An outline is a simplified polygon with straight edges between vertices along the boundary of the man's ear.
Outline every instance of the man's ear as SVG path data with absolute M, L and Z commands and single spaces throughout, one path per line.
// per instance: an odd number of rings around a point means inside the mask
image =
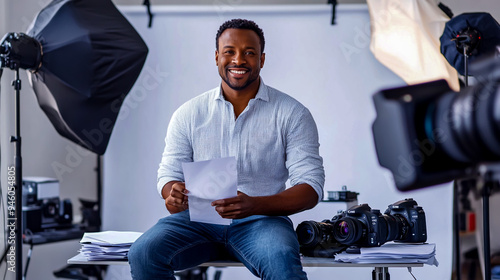
M 215 56 L 216 66 L 218 66 L 218 56 L 219 54 L 217 49 L 215 52 Z
M 262 53 L 260 59 L 260 68 L 263 68 L 265 60 L 265 53 Z

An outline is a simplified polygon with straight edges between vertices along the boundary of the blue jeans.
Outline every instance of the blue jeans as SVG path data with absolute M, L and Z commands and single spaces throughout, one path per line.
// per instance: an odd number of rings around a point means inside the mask
M 160 219 L 157 224 L 143 234 L 131 247 L 128 255 L 133 280 L 146 280 L 163 279 L 174 280 L 174 271 L 190 268 L 205 262 L 216 260 L 236 260 L 242 262 L 253 274 L 262 279 L 271 280 L 308 279 L 302 268 L 299 253 L 299 246 L 292 222 L 288 217 L 262 216 L 253 216 L 242 219 L 235 219 L 229 226 L 194 222 L 190 222 L 188 210 Z

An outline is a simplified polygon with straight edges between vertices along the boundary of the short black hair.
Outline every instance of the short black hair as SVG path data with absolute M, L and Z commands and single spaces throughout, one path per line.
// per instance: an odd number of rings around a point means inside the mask
M 265 41 L 263 32 L 261 28 L 253 21 L 244 19 L 233 19 L 223 23 L 219 28 L 219 29 L 216 35 L 216 50 L 218 50 L 219 44 L 218 42 L 219 38 L 223 32 L 227 29 L 245 29 L 254 31 L 258 36 L 260 40 L 261 54 L 264 52 Z

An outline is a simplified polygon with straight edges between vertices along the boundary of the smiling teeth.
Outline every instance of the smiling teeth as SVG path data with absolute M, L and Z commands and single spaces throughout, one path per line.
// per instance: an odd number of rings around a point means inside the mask
M 230 70 L 230 72 L 238 74 L 244 74 L 247 72 L 245 71 L 240 71 L 234 70 Z

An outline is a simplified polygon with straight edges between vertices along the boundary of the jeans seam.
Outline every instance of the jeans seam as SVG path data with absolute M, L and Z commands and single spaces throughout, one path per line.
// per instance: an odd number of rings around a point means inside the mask
M 201 244 L 206 243 L 212 243 L 209 241 L 198 241 L 198 242 L 190 244 L 191 245 L 187 246 L 184 247 L 172 254 L 170 258 L 167 263 L 171 264 L 170 265 L 170 266 L 172 265 L 172 261 L 175 257 L 176 256 L 186 250 Z
M 232 247 L 231 248 L 239 254 L 246 262 L 247 263 L 252 267 L 253 271 L 257 272 L 258 274 L 259 272 L 255 267 L 246 257 L 241 251 L 231 244 L 231 242 L 228 242 L 228 245 Z M 259 276 L 260 278 L 260 275 Z

